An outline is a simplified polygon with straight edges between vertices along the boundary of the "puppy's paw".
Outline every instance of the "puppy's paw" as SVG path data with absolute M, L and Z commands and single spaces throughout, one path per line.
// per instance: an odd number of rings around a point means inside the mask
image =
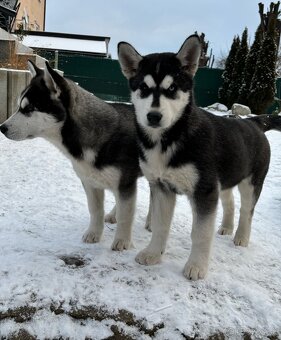
M 145 248 L 144 250 L 140 251 L 137 255 L 135 259 L 139 264 L 146 265 L 153 265 L 159 263 L 161 259 L 161 253 L 157 252 L 152 252 Z
M 83 242 L 88 243 L 97 243 L 101 240 L 102 234 L 103 233 L 98 233 L 91 228 L 89 228 L 84 234 L 82 238 Z
M 221 226 L 218 231 L 218 234 L 221 235 L 232 235 L 233 232 L 233 228 L 229 228 Z
M 125 239 L 115 238 L 112 244 L 111 249 L 115 251 L 119 251 L 128 250 L 131 246 L 131 240 L 129 239 Z
M 109 213 L 105 215 L 105 222 L 112 224 L 118 223 L 117 222 L 115 214 Z
M 249 238 L 242 235 L 240 235 L 236 233 L 236 234 L 233 241 L 236 246 L 238 246 L 247 247 L 249 243 Z
M 184 275 L 187 279 L 195 281 L 200 279 L 204 279 L 207 273 L 208 269 L 208 265 L 204 263 L 196 262 L 197 261 L 188 260 L 184 268 L 184 272 L 183 273 Z

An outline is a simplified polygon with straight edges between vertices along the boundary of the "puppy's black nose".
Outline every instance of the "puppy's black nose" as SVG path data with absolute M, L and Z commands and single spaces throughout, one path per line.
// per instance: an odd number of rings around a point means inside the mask
M 7 126 L 3 124 L 3 125 L 0 126 L 0 131 L 4 134 L 6 134 L 7 130 L 8 132 L 8 127 Z
M 159 126 L 159 123 L 162 117 L 162 114 L 160 112 L 154 111 L 152 111 L 147 114 L 147 118 L 150 126 L 155 127 Z

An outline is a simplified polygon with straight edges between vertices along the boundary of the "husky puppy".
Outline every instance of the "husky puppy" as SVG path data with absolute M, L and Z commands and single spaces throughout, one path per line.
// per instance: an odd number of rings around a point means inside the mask
M 117 221 L 117 228 L 115 238 L 112 245 L 113 250 L 129 249 L 131 242 L 131 231 L 134 215 L 136 195 L 136 182 L 140 173 L 134 116 L 123 105 L 114 107 L 106 103 L 80 87 L 73 82 L 61 76 L 46 63 L 46 70 L 40 70 L 32 62 L 28 62 L 32 77 L 31 82 L 20 96 L 18 110 L 5 122 L 1 125 L 0 130 L 7 138 L 17 141 L 38 137 L 42 137 L 51 142 L 69 158 L 77 175 L 81 180 L 87 196 L 90 219 L 90 225 L 83 237 L 85 243 L 99 242 L 103 234 L 104 222 L 104 189 L 109 189 L 114 193 L 116 201 L 116 207 L 107 217 L 108 222 L 116 222 L 115 213 Z
M 193 78 L 198 67 L 201 49 L 200 41 L 198 35 L 192 35 L 184 43 L 178 53 L 164 53 L 142 56 L 128 43 L 120 42 L 118 46 L 119 61 L 124 75 L 128 79 L 135 111 L 140 152 L 140 166 L 150 185 L 152 197 L 152 210 L 151 221 L 152 237 L 148 246 L 137 255 L 136 260 L 139 264 L 150 265 L 158 263 L 165 250 L 177 194 L 187 195 L 192 205 L 193 219 L 191 236 L 192 246 L 189 258 L 184 268 L 184 274 L 188 279 L 195 280 L 204 278 L 207 272 L 213 237 L 218 198 L 221 197 L 223 208 L 223 219 L 219 234 L 224 235 L 231 235 L 234 228 L 234 206 L 232 188 L 238 185 L 241 197 L 240 219 L 233 243 L 238 246 L 247 246 L 249 242 L 252 218 L 255 206 L 260 195 L 270 160 L 270 147 L 264 132 L 270 129 L 281 129 L 281 117 L 262 116 L 251 119 L 235 119 L 219 117 L 205 111 L 196 106 L 193 93 Z

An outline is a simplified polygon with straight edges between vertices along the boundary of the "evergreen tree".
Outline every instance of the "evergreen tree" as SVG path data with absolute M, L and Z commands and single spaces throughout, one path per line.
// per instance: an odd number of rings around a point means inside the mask
M 231 46 L 229 54 L 225 62 L 225 67 L 224 71 L 222 75 L 223 83 L 218 92 L 218 97 L 221 104 L 227 105 L 228 103 L 228 96 L 227 98 L 229 86 L 231 82 L 234 67 L 235 59 L 237 52 L 240 46 L 240 39 L 237 35 L 237 37 L 234 37 L 233 42 Z
M 233 72 L 231 82 L 229 86 L 228 93 L 228 101 L 227 106 L 230 108 L 233 104 L 234 103 L 238 101 L 239 93 L 240 90 L 243 83 L 243 72 L 245 68 L 245 65 L 248 54 L 249 49 L 248 46 L 248 31 L 246 27 L 242 35 L 240 47 L 237 52 L 235 60 Z
M 254 75 L 251 84 L 249 95 L 249 105 L 251 109 L 254 114 L 261 114 L 266 113 L 267 108 L 271 105 L 274 99 L 275 94 L 276 90 L 275 84 L 276 78 L 276 74 L 275 70 L 277 57 L 276 35 L 276 29 L 275 31 L 276 23 L 275 19 L 270 21 L 270 26 L 265 34 L 261 47 L 258 58 Z
M 251 47 L 247 57 L 243 74 L 243 80 L 242 85 L 239 92 L 238 103 L 245 105 L 249 105 L 248 98 L 252 80 L 255 72 L 256 66 L 260 51 L 262 43 L 263 37 L 263 30 L 261 25 L 259 25 L 256 31 L 254 41 Z

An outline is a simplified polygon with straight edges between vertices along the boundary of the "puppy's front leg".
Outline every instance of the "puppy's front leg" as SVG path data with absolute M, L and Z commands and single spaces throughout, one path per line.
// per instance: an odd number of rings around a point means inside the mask
M 189 279 L 194 280 L 203 279 L 207 274 L 211 250 L 214 235 L 215 225 L 216 211 L 218 199 L 218 194 L 216 189 L 215 189 L 207 194 L 197 194 L 196 198 L 192 200 L 193 218 L 192 230 L 191 234 L 192 244 L 191 253 L 184 269 L 184 275 Z
M 85 191 L 87 196 L 88 206 L 89 211 L 90 215 L 90 223 L 89 227 L 83 236 L 83 241 L 87 243 L 94 243 L 99 242 L 102 236 L 104 227 L 104 190 L 94 188 L 85 182 L 82 182 Z
M 162 189 L 159 185 L 155 184 L 151 184 L 151 221 L 152 237 L 150 242 L 148 246 L 143 250 L 137 254 L 136 259 L 137 262 L 144 265 L 152 265 L 157 263 L 160 261 L 161 257 L 165 250 L 170 227 L 175 205 L 176 197 L 174 193 Z

